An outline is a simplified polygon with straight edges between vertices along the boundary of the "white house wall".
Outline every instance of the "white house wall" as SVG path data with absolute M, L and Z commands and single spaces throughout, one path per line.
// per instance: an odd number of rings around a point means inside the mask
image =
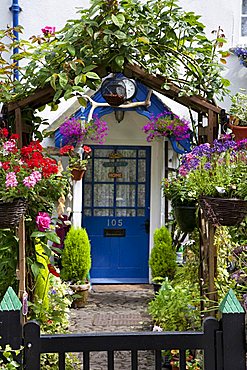
M 41 34 L 41 28 L 48 26 L 55 26 L 57 30 L 61 29 L 65 24 L 68 19 L 74 19 L 79 17 L 77 11 L 81 8 L 87 8 L 89 5 L 89 0 L 50 0 L 43 1 L 37 0 L 19 0 L 19 6 L 21 7 L 21 11 L 19 15 L 19 24 L 23 26 L 24 28 L 23 38 L 27 38 L 33 35 Z M 4 28 L 8 25 L 12 25 L 12 14 L 9 9 L 12 4 L 12 0 L 1 0 L 0 28 Z

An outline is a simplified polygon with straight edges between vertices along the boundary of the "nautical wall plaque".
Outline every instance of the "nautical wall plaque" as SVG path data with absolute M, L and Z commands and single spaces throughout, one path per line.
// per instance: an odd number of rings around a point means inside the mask
M 109 174 L 108 172 L 108 177 L 111 178 L 122 178 L 122 173 L 116 173 L 110 172 Z

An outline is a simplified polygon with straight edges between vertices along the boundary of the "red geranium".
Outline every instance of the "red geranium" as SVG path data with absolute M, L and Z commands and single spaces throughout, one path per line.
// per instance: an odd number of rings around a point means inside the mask
M 92 149 L 88 146 L 84 145 L 83 148 L 84 152 L 87 154 L 91 153 Z
M 8 130 L 5 128 L 1 128 L 0 131 L 0 136 L 3 137 L 7 138 L 9 133 L 8 134 Z
M 70 145 L 65 145 L 64 147 L 60 148 L 60 151 L 59 151 L 61 155 L 64 155 L 69 153 L 74 150 L 74 147 Z
M 14 140 L 18 140 L 20 136 L 17 134 L 12 134 L 10 137 L 10 139 Z
M 7 161 L 2 163 L 2 167 L 5 171 L 9 169 L 10 167 L 9 163 L 11 163 Z

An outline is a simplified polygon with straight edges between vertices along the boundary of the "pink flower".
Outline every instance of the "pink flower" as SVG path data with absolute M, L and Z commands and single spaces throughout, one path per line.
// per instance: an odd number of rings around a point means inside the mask
M 10 153 L 15 151 L 16 149 L 16 141 L 11 139 L 12 140 L 9 140 L 5 142 L 4 142 L 3 146 L 4 150 L 5 150 Z
M 47 34 L 54 35 L 55 33 L 55 28 L 54 26 L 50 27 L 52 26 L 47 26 L 41 29 L 41 31 L 42 31 L 44 35 L 49 35 Z
M 42 176 L 40 172 L 38 171 L 33 171 L 31 174 L 23 179 L 23 183 L 26 187 L 31 188 L 35 186 L 37 182 L 39 182 L 41 180 Z
M 42 176 L 42 174 L 38 171 L 33 171 L 31 175 L 29 176 L 33 176 L 31 177 L 35 178 L 36 182 L 39 182 L 41 180 Z
M 33 178 L 31 174 L 30 176 L 28 176 L 23 179 L 23 183 L 26 187 L 31 188 L 35 186 L 37 181 L 36 180 L 34 177 Z
M 179 174 L 182 176 L 186 176 L 188 172 L 188 168 L 187 170 L 186 167 L 182 165 L 181 165 L 179 169 Z
M 15 172 L 9 172 L 8 174 L 7 172 L 5 184 L 7 188 L 10 187 L 16 187 L 18 185 L 18 181 L 17 181 Z
M 46 231 L 49 227 L 50 226 L 51 220 L 50 216 L 45 212 L 39 212 L 36 218 L 36 224 L 39 231 Z

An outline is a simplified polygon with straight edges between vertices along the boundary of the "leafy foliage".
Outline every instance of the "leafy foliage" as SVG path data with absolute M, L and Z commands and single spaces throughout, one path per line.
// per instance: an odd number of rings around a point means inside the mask
M 186 263 L 182 266 L 178 267 L 175 274 L 174 278 L 171 282 L 166 278 L 154 300 L 149 303 L 149 311 L 156 325 L 160 326 L 164 331 L 183 330 L 198 330 L 201 325 L 200 298 L 199 279 L 199 250 L 199 243 L 195 242 L 186 249 Z
M 69 319 L 69 308 L 72 300 L 69 294 L 69 289 L 66 283 L 62 282 L 60 278 L 56 278 L 50 274 L 48 280 L 49 291 L 47 296 L 48 300 L 48 306 L 44 304 L 44 299 L 37 299 L 35 303 L 29 302 L 30 312 L 29 319 L 35 319 L 40 325 L 42 333 L 49 334 L 57 334 L 68 333 Z M 41 354 L 41 368 L 48 370 L 57 370 L 59 360 L 57 354 L 46 354 Z M 66 369 L 70 370 L 75 369 L 80 370 L 79 362 L 76 354 L 66 353 Z
M 87 233 L 85 229 L 72 226 L 68 232 L 65 239 L 64 244 L 64 248 L 62 254 L 62 264 L 61 277 L 66 281 L 70 281 L 74 283 L 80 283 L 85 281 L 91 266 L 91 259 L 90 252 L 91 248 Z
M 199 287 L 193 287 L 187 281 L 180 284 L 172 284 L 168 279 L 163 282 L 158 294 L 156 294 L 155 299 L 149 303 L 149 312 L 156 324 L 160 326 L 165 331 L 174 331 L 195 330 L 200 328 L 200 310 L 198 310 L 200 298 L 199 291 Z
M 9 286 L 12 286 L 17 293 L 17 280 L 16 273 L 18 253 L 18 240 L 13 230 L 0 230 L 0 300 L 2 299 Z
M 231 99 L 232 103 L 230 109 L 230 113 L 235 117 L 231 121 L 232 124 L 242 126 L 247 126 L 247 94 L 245 89 L 240 89 L 236 94 L 231 97 Z
M 216 50 L 226 41 L 220 29 L 216 31 L 214 40 L 209 40 L 204 33 L 204 26 L 195 13 L 183 11 L 177 0 L 150 0 L 146 2 L 131 0 L 93 0 L 90 8 L 81 10 L 79 19 L 69 20 L 62 30 L 47 37 L 33 36 L 30 41 L 22 40 L 17 44 L 21 52 L 15 56 L 15 60 L 29 59 L 28 63 L 20 71 L 22 76 L 19 82 L 15 80 L 15 88 L 8 82 L 2 86 L 0 97 L 4 102 L 19 98 L 29 94 L 36 88 L 45 86 L 49 83 L 55 91 L 54 101 L 51 105 L 55 110 L 60 97 L 67 99 L 75 95 L 82 95 L 85 87 L 93 88 L 97 87 L 101 81 L 100 76 L 106 75 L 108 71 L 115 72 L 123 71 L 127 63 L 140 65 L 150 72 L 154 71 L 159 74 L 166 77 L 165 89 L 169 89 L 169 82 L 177 84 L 182 90 L 182 94 L 190 95 L 194 94 L 203 96 L 211 100 L 215 94 L 222 96 L 230 82 L 222 78 L 220 73 L 223 65 L 219 63 L 219 55 L 223 63 L 228 53 Z M 81 104 L 85 103 L 81 97 Z
M 172 246 L 172 239 L 170 233 L 164 226 L 159 229 L 155 230 L 154 235 L 154 245 L 151 251 L 150 260 L 149 258 L 149 263 L 151 270 L 152 276 L 153 278 L 160 277 L 166 277 L 173 278 L 177 267 L 176 262 L 176 254 Z
M 246 163 L 247 141 L 243 140 L 238 142 L 234 141 L 227 135 L 219 140 L 214 140 L 213 144 L 206 143 L 195 147 L 190 153 L 186 154 L 182 157 L 181 164 L 178 171 L 178 175 L 163 180 L 163 194 L 171 201 L 173 206 L 178 205 L 188 205 L 194 202 L 201 196 L 208 196 L 226 198 L 232 198 L 247 199 L 247 168 Z

